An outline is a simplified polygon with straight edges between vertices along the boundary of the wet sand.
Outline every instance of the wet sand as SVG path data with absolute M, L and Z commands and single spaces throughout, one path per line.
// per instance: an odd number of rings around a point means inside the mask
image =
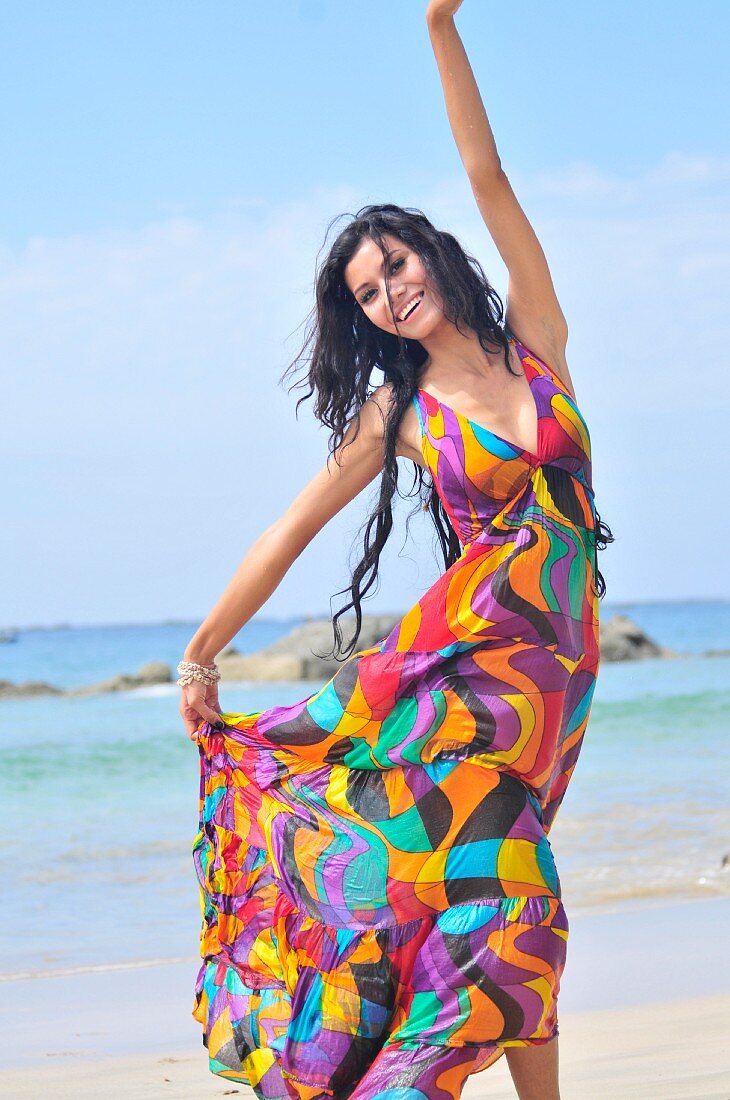
M 709 898 L 703 901 L 632 906 L 624 903 L 610 912 L 573 914 L 570 919 L 569 955 L 561 989 L 559 1013 L 562 1100 L 730 1100 L 730 1058 L 726 1024 L 730 1016 L 730 962 L 724 943 L 730 915 L 730 898 Z M 52 1096 L 64 1100 L 142 1100 L 165 1097 L 176 1100 L 236 1095 L 251 1100 L 255 1095 L 248 1087 L 220 1079 L 209 1072 L 198 1025 L 190 1015 L 197 958 L 96 969 L 57 976 L 26 977 L 2 983 L 0 1014 L 4 1039 L 0 1063 L 0 1097 L 40 1100 Z M 468 1100 L 515 1100 L 506 1059 L 469 1079 L 463 1095 Z

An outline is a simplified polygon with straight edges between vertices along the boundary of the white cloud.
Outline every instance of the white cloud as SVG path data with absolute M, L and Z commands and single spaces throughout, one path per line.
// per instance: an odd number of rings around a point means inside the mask
M 20 250 L 0 249 L 0 335 L 7 422 L 2 441 L 6 465 L 19 470 L 9 505 L 35 542 L 51 534 L 62 573 L 38 576 L 43 562 L 18 544 L 4 546 L 5 574 L 20 577 L 14 621 L 162 617 L 180 612 L 179 584 L 189 586 L 188 608 L 202 607 L 218 589 L 222 570 L 291 498 L 325 458 L 325 438 L 304 410 L 293 420 L 294 400 L 277 387 L 277 379 L 298 348 L 311 301 L 315 262 L 328 223 L 340 210 L 353 212 L 366 200 L 349 188 L 319 188 L 299 199 L 275 204 L 260 196 L 234 198 L 205 219 L 178 212 L 139 228 L 60 238 L 34 237 Z M 597 477 L 606 512 L 623 531 L 623 544 L 608 551 L 603 565 L 615 598 L 716 593 L 725 582 L 720 545 L 680 534 L 685 501 L 692 500 L 693 513 L 712 517 L 717 507 L 713 470 L 725 461 L 719 448 L 727 416 L 727 292 L 730 159 L 672 154 L 630 178 L 583 163 L 530 173 L 510 173 L 511 181 L 543 244 L 571 330 L 569 363 L 594 441 Z M 503 297 L 507 273 L 477 212 L 468 184 L 462 175 L 401 199 L 456 234 L 480 260 Z M 356 527 L 363 509 L 358 501 L 349 520 L 337 520 L 271 602 L 279 614 L 297 585 L 307 610 L 326 610 L 326 596 L 347 579 L 342 552 L 343 529 Z M 209 580 L 187 549 L 212 516 L 228 536 L 227 560 Z M 414 597 L 426 582 L 404 568 L 373 608 L 393 605 L 406 577 Z M 428 575 L 432 558 L 410 547 Z M 656 541 L 660 525 L 666 533 L 658 560 Z M 150 590 L 139 591 L 141 567 Z
M 644 182 L 649 185 L 670 187 L 729 183 L 730 179 L 730 157 L 690 155 L 677 151 L 666 154 L 657 164 L 646 172 L 643 178 Z
M 688 279 L 695 279 L 718 272 L 722 275 L 723 271 L 730 266 L 730 252 L 717 252 L 715 253 L 699 253 L 687 256 L 678 266 L 679 274 Z

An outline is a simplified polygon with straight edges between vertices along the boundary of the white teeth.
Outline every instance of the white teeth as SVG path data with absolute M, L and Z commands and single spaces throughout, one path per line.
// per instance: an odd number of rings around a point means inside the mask
M 415 304 L 422 297 L 422 293 L 419 293 L 407 303 L 401 311 L 397 314 L 398 320 L 402 321 L 406 315 Z

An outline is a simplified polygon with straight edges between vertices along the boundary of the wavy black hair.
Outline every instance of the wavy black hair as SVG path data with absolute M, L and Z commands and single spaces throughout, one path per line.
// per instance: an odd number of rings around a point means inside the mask
M 341 216 L 353 219 L 336 238 L 315 276 L 315 304 L 305 321 L 307 325 L 303 347 L 283 375 L 281 381 L 309 362 L 308 374 L 289 388 L 308 385 L 308 392 L 299 398 L 295 408 L 315 395 L 314 414 L 330 430 L 329 455 L 334 455 L 351 423 L 359 430 L 359 410 L 377 386 L 372 381 L 373 370 L 380 370 L 392 389 L 384 424 L 384 461 L 377 505 L 363 526 L 363 556 L 353 571 L 350 585 L 334 595 L 350 594 L 350 599 L 333 617 L 335 645 L 330 656 L 346 657 L 354 651 L 362 626 L 362 600 L 377 581 L 379 558 L 393 527 L 393 496 L 419 498 L 406 523 L 422 507 L 433 519 L 445 569 L 455 563 L 463 549 L 451 525 L 430 473 L 414 462 L 414 484 L 405 495 L 398 488 L 399 468 L 395 451 L 399 424 L 416 390 L 427 352 L 420 342 L 402 336 L 384 331 L 369 320 L 344 280 L 344 270 L 366 237 L 377 243 L 387 264 L 386 234 L 394 236 L 417 253 L 432 284 L 438 289 L 444 314 L 462 332 L 462 324 L 476 333 L 484 351 L 503 350 L 506 370 L 517 377 L 509 362 L 509 342 L 503 327 L 504 305 L 479 264 L 449 232 L 437 229 L 420 210 L 388 203 L 363 206 L 356 214 L 338 215 L 329 225 L 324 239 Z M 355 634 L 345 648 L 338 619 L 352 608 L 355 612 Z M 594 536 L 596 550 L 615 540 L 609 528 L 598 516 Z M 606 588 L 596 557 L 597 593 L 602 598 Z M 391 307 L 389 279 L 385 282 Z

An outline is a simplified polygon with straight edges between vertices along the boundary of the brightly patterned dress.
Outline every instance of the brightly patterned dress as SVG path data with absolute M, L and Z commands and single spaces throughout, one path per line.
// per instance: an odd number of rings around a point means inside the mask
M 198 729 L 201 770 L 199 831 L 193 845 L 203 916 L 200 966 L 193 1015 L 202 1024 L 211 1072 L 252 1086 L 259 1097 L 447 1100 L 458 1095 L 468 1074 L 486 1068 L 509 1047 L 548 1042 L 558 1033 L 557 1000 L 569 929 L 548 834 L 580 754 L 599 667 L 596 525 L 589 433 L 582 415 L 557 374 L 512 335 L 539 414 L 537 453 L 522 450 L 419 389 L 413 399 L 421 424 L 423 457 L 464 551 L 380 643 L 351 655 L 327 684 L 300 702 L 250 714 L 222 713 L 223 732 L 202 721 Z

